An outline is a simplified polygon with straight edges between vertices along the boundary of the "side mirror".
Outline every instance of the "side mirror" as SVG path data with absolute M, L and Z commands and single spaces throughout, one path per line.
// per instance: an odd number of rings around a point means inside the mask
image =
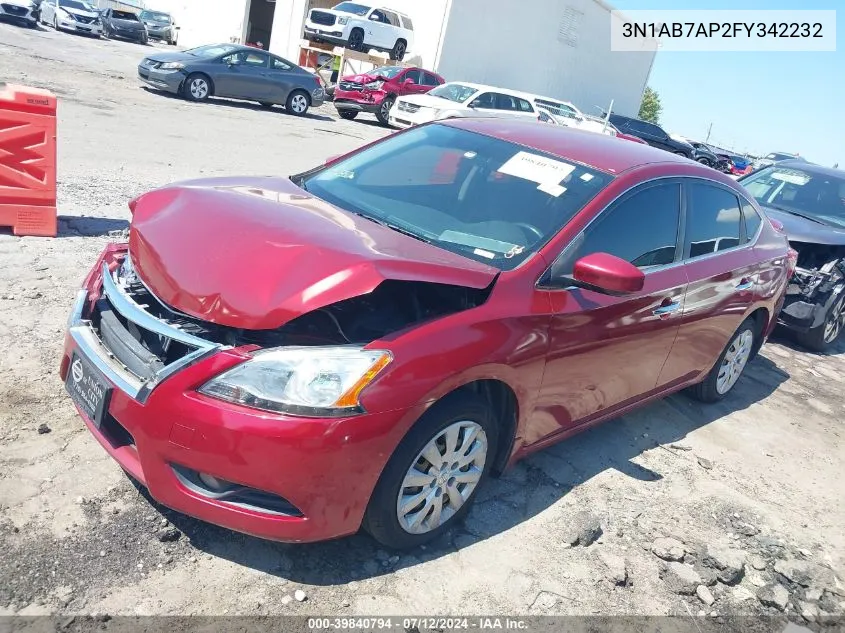
M 640 291 L 644 287 L 645 275 L 640 269 L 628 262 L 610 254 L 598 252 L 588 255 L 576 261 L 574 265 L 572 278 L 578 285 L 601 293 L 613 295 L 624 295 Z
M 374 15 L 370 15 L 369 20 L 372 21 L 380 21 L 379 17 L 373 14 Z
M 411 78 L 407 78 L 403 81 L 403 85 L 414 85 L 415 83 Z

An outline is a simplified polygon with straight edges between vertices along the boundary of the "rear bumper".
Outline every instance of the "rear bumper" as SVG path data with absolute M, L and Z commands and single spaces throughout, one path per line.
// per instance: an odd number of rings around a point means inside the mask
M 70 365 L 73 354 L 81 355 L 97 368 L 110 391 L 99 426 L 79 409 L 79 413 L 90 432 L 119 465 L 148 489 L 151 496 L 169 508 L 230 529 L 268 539 L 293 542 L 319 541 L 357 532 L 376 480 L 409 423 L 410 411 L 401 410 L 367 414 L 348 418 L 325 419 L 275 415 L 226 403 L 197 393 L 197 388 L 212 377 L 246 359 L 238 349 L 217 349 L 156 382 L 141 398 L 115 369 L 86 316 L 93 301 L 101 296 L 103 263 L 111 264 L 125 252 L 121 247 L 107 247 L 93 268 L 71 316 L 60 372 L 63 380 L 79 380 Z M 236 503 L 216 498 L 184 476 L 188 473 L 205 473 L 279 500 L 274 511 L 263 505 Z M 278 511 L 279 505 L 294 511 Z

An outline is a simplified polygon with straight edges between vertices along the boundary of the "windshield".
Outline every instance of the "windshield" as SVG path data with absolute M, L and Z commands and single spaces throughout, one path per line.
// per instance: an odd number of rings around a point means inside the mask
M 794 212 L 811 217 L 823 223 L 840 228 L 845 228 L 845 176 L 835 176 L 810 172 L 805 170 L 773 166 L 760 170 L 740 182 L 760 204 L 790 212 Z
M 79 0 L 60 0 L 59 5 L 57 6 L 63 7 L 86 11 L 96 11 L 89 3 L 83 2 Z
M 465 102 L 471 97 L 478 92 L 477 89 L 457 83 L 446 83 L 428 92 L 429 95 L 446 99 L 456 102 L 461 103 Z
M 338 207 L 444 249 L 505 270 L 514 268 L 538 250 L 551 238 L 591 199 L 611 181 L 611 175 L 499 139 L 439 124 L 418 127 L 391 137 L 353 156 L 325 168 L 297 183 L 310 193 Z
M 138 21 L 138 17 L 134 13 L 122 11 L 115 10 L 111 12 L 114 19 L 123 20 Z
M 403 69 L 403 67 L 391 66 L 384 66 L 375 69 L 366 73 L 367 75 L 385 77 L 383 78 L 391 79 L 400 73 Z
M 206 45 L 186 50 L 185 53 L 195 56 L 202 57 L 212 57 L 230 52 L 239 48 L 239 46 L 227 44 L 218 44 L 216 45 Z
M 360 16 L 365 16 L 371 9 L 371 7 L 351 2 L 342 2 L 334 7 L 333 10 L 341 12 L 351 13 Z
M 158 12 L 149 11 L 145 11 L 141 13 L 141 19 L 146 20 L 157 22 L 170 23 L 170 18 L 169 14 Z

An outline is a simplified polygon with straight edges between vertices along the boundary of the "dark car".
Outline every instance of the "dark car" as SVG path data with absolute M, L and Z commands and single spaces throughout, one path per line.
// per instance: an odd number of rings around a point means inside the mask
M 177 43 L 179 27 L 175 23 L 171 15 L 165 12 L 149 10 L 145 10 L 140 13 L 140 19 L 147 29 L 149 39 L 164 41 L 171 46 Z
M 797 267 L 788 288 L 785 304 L 780 316 L 781 323 L 797 333 L 797 337 L 804 346 L 815 351 L 826 351 L 839 339 L 845 324 L 845 171 L 818 166 L 801 160 L 779 162 L 744 177 L 738 180 L 766 211 L 769 217 L 782 224 L 792 247 L 798 254 Z
M 695 160 L 695 150 L 689 143 L 674 138 L 665 131 L 659 125 L 638 119 L 617 114 L 610 114 L 609 120 L 621 132 L 641 138 L 649 145 Z
M 361 112 L 375 114 L 381 125 L 388 125 L 388 116 L 397 96 L 423 94 L 444 83 L 444 79 L 435 73 L 418 67 L 384 66 L 360 74 L 343 77 L 334 89 L 334 103 L 340 117 L 349 120 L 353 119 Z
M 164 507 L 256 536 L 295 543 L 328 539 L 366 530 L 387 547 L 412 547 L 438 537 L 463 519 L 486 479 L 529 455 L 590 427 L 682 389 L 706 403 L 728 397 L 774 326 L 789 274 L 787 242 L 734 180 L 699 164 L 634 142 L 528 120 L 466 118 L 416 126 L 290 178 L 234 177 L 195 180 L 152 191 L 132 200 L 128 243 L 109 245 L 93 262 L 70 316 L 60 374 L 89 432 Z M 747 407 L 747 392 L 736 403 Z
M 694 157 L 696 161 L 724 172 L 728 165 L 727 159 L 721 158 L 705 143 L 688 139 L 688 143 L 695 149 Z
M 133 12 L 108 8 L 101 12 L 102 32 L 103 37 L 110 38 L 119 38 L 132 40 L 143 44 L 147 44 L 148 40 L 147 30 L 137 14 Z
M 198 47 L 182 52 L 156 53 L 144 58 L 138 66 L 139 79 L 151 87 L 180 95 L 191 101 L 204 101 L 212 96 L 255 101 L 266 107 L 282 103 L 290 114 L 302 116 L 312 106 L 320 106 L 324 99 L 323 89 L 318 76 L 280 57 L 252 47 L 232 44 L 217 44 Z

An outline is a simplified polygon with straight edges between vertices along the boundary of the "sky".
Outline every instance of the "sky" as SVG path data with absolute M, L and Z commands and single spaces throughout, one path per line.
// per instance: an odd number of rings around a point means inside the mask
M 648 84 L 658 92 L 663 107 L 660 122 L 667 131 L 703 141 L 712 122 L 710 142 L 736 151 L 764 154 L 774 151 L 797 153 L 816 163 L 831 167 L 838 162 L 841 169 L 845 169 L 845 84 L 845 1 L 835 0 L 610 0 L 610 4 L 621 11 L 679 9 L 829 9 L 837 9 L 837 52 L 658 52 Z

